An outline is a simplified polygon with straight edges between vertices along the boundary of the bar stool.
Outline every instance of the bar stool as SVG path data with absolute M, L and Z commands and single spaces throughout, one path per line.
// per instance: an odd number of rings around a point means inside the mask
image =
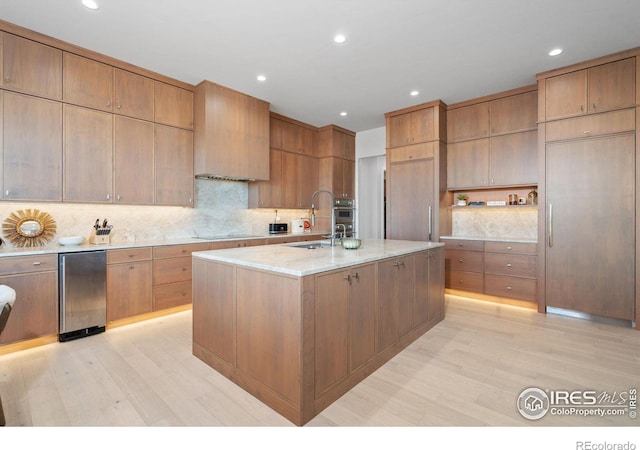
M 15 300 L 16 296 L 15 290 L 5 285 L 0 285 L 0 337 L 5 327 L 7 322 Z M 6 424 L 1 399 L 0 397 L 0 426 L 5 426 Z

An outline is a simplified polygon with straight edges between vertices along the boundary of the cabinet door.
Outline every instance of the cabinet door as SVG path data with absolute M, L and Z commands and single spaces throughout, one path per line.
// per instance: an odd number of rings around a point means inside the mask
M 491 135 L 525 131 L 537 129 L 537 105 L 538 95 L 537 91 L 531 91 L 494 100 L 489 102 L 489 111 L 491 131 Z
M 415 111 L 414 111 L 409 114 L 410 126 L 410 143 L 414 144 L 415 143 L 427 142 L 433 140 L 435 135 L 434 130 L 434 107 L 430 107 Z
M 155 154 L 153 159 L 155 168 L 154 172 L 155 188 L 155 204 L 173 206 L 193 206 L 194 177 L 193 172 L 193 131 L 160 125 L 155 125 Z
M 8 200 L 25 200 L 60 201 L 62 197 L 62 109 L 61 103 L 4 91 L 3 100 L 3 124 L 4 128 L 3 139 L 3 199 Z
M 153 121 L 154 117 L 154 81 L 149 78 L 119 69 L 114 68 L 114 112 L 116 113 L 149 121 Z
M 107 322 L 113 321 L 151 312 L 153 308 L 152 289 L 152 261 L 145 261 L 122 264 L 107 265 Z
M 356 369 L 375 355 L 376 309 L 376 285 L 374 281 L 376 277 L 376 264 L 370 264 L 350 270 L 351 282 L 350 280 L 349 305 L 350 325 L 349 329 L 350 367 L 351 372 Z
M 241 174 L 246 173 L 249 178 L 253 178 L 257 180 L 263 180 L 268 179 L 269 173 L 269 103 L 253 97 L 248 96 L 244 96 L 244 101 L 246 114 L 244 119 L 244 123 L 240 132 L 244 139 L 240 147 L 242 158 L 237 164 L 238 169 L 235 169 Z
M 93 202 L 112 203 L 113 175 L 113 118 L 111 114 L 81 107 L 65 104 L 63 108 L 64 116 L 64 152 L 63 201 L 74 202 Z
M 489 139 L 480 139 L 451 144 L 447 145 L 447 185 L 449 189 L 454 189 L 476 187 L 484 187 L 488 186 L 489 166 Z
M 530 132 L 517 133 L 492 137 L 490 139 L 490 185 L 495 186 L 524 185 L 533 184 L 537 184 L 538 153 L 537 144 L 537 131 L 528 131 Z
M 164 83 L 158 81 L 154 81 L 154 121 L 163 124 L 188 129 L 193 129 L 194 100 L 193 96 L 193 92 Z
M 349 160 L 342 160 L 342 174 L 343 184 L 342 193 L 345 198 L 355 199 L 355 161 Z
M 18 341 L 37 338 L 58 333 L 58 275 L 56 270 L 52 272 L 30 273 L 0 277 L 0 284 L 7 285 L 16 291 L 16 300 L 5 328 L 0 338 L 0 345 Z
M 588 112 L 598 112 L 627 107 L 635 105 L 635 97 L 636 77 L 635 68 L 636 62 L 634 57 L 598 66 L 588 69 Z
M 411 144 L 410 127 L 411 120 L 410 113 L 398 114 L 400 115 L 393 116 L 388 119 L 388 127 L 387 131 L 389 135 L 389 147 L 396 147 Z
M 316 396 L 347 376 L 349 372 L 349 354 L 348 345 L 350 321 L 349 316 L 349 271 L 345 270 L 316 276 L 315 337 L 316 358 L 315 363 L 315 378 Z
M 547 205 L 546 280 L 546 305 L 614 318 L 632 320 L 634 316 L 635 290 L 635 189 L 635 135 L 629 134 L 610 137 L 550 144 L 546 148 Z
M 319 162 L 317 158 L 309 156 L 300 155 L 301 160 L 299 182 L 299 188 L 300 195 L 297 208 L 311 208 L 311 198 L 313 194 L 319 187 Z
M 585 104 L 586 100 L 587 79 L 585 70 L 581 70 L 549 78 L 545 80 L 545 98 L 546 120 L 578 115 L 586 113 L 587 109 Z
M 378 262 L 378 278 L 377 289 L 378 293 L 377 312 L 377 317 L 376 352 L 379 353 L 399 341 L 398 340 L 399 308 L 397 292 L 398 276 L 398 269 L 396 258 Z
M 399 239 L 425 241 L 432 239 L 437 207 L 434 182 L 434 159 L 424 159 L 423 160 L 405 161 L 390 164 L 387 176 L 388 192 L 387 206 L 388 210 L 388 217 L 387 236 L 391 239 Z
M 65 52 L 63 57 L 64 65 L 64 73 L 63 98 L 65 102 L 71 103 L 96 109 L 109 112 L 113 110 L 112 104 L 113 96 L 113 67 L 93 60 Z
M 404 336 L 412 330 L 413 330 L 415 325 L 414 321 L 415 297 L 415 255 L 405 256 L 397 259 L 397 271 L 398 281 L 397 285 L 398 309 L 398 334 L 400 338 Z
M 0 33 L 2 41 L 0 56 L 2 57 L 2 75 L 0 82 L 4 88 L 58 100 L 62 99 L 62 51 L 39 43 L 6 33 Z
M 444 284 L 445 280 L 444 273 L 445 269 L 444 264 L 444 248 L 438 248 L 429 251 L 426 256 L 428 263 L 428 282 L 427 286 L 428 292 L 428 306 L 427 319 L 431 321 L 434 320 L 441 320 L 444 316 Z
M 476 104 L 447 111 L 447 138 L 448 142 L 453 142 L 484 138 L 489 136 L 489 108 L 487 102 Z
M 269 181 L 258 181 L 249 184 L 249 208 L 278 208 L 283 207 L 282 193 L 283 189 L 282 160 L 282 150 L 270 149 L 269 176 Z
M 317 158 L 300 155 L 287 152 L 283 152 L 282 157 L 283 193 L 283 204 L 285 208 L 311 208 L 311 196 L 318 188 L 318 162 Z
M 115 202 L 125 204 L 153 204 L 154 196 L 154 153 L 153 149 L 154 141 L 154 123 L 142 121 L 121 116 L 114 116 L 114 182 Z

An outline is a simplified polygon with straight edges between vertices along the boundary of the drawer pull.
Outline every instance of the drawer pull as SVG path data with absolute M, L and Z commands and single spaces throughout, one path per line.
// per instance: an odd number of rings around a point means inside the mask
M 512 267 L 512 264 L 511 263 L 507 263 L 506 266 L 508 267 Z
M 40 261 L 35 261 L 37 262 L 33 262 L 34 267 L 35 266 L 37 266 L 41 265 L 41 262 Z
M 458 260 L 459 263 L 463 263 L 463 260 L 461 259 Z
M 182 270 L 183 272 L 188 271 L 186 270 L 188 269 L 183 267 Z
M 135 266 L 131 266 L 130 265 L 129 270 L 131 270 L 135 269 Z
M 512 289 L 512 287 L 511 286 L 507 286 L 506 289 L 506 290 L 511 291 Z
M 184 254 L 188 251 L 185 249 L 183 249 L 182 252 Z
M 507 246 L 506 249 L 508 250 L 512 250 L 512 247 L 511 246 Z
M 128 257 L 131 258 L 135 257 L 135 255 L 133 254 L 129 254 Z
M 464 247 L 464 244 L 461 243 L 457 245 L 460 247 Z

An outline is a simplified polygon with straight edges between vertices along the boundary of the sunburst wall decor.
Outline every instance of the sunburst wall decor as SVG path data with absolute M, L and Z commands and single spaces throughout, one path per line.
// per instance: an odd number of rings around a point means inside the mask
M 13 211 L 3 224 L 3 235 L 13 244 L 20 247 L 33 247 L 45 245 L 53 238 L 56 232 L 56 222 L 48 213 L 35 209 Z

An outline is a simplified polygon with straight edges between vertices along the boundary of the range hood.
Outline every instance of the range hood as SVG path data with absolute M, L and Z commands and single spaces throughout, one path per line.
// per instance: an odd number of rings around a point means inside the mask
M 249 178 L 229 176 L 224 175 L 212 174 L 199 174 L 195 175 L 195 179 L 210 180 L 236 181 L 243 182 L 248 182 L 257 181 L 253 178 Z

